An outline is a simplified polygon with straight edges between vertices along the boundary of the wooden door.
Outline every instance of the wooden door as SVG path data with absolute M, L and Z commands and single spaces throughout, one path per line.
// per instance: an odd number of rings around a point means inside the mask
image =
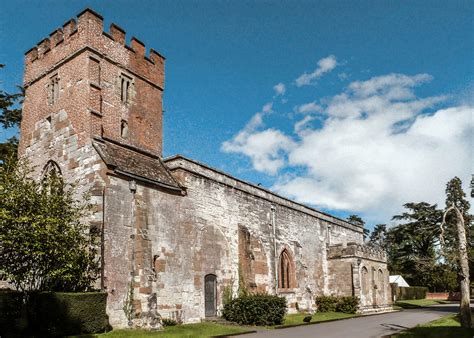
M 215 317 L 217 314 L 217 293 L 216 276 L 212 274 L 210 274 L 205 276 L 205 316 L 208 317 Z

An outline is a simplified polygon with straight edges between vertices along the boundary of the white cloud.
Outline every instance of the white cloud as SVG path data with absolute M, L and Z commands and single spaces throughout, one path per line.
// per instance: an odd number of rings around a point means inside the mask
M 300 135 L 306 132 L 307 129 L 308 131 L 309 122 L 313 121 L 314 119 L 314 117 L 310 115 L 306 115 L 303 119 L 295 123 L 294 128 L 294 132 L 299 135 Z
M 319 112 L 323 110 L 323 108 L 319 105 L 314 102 L 310 102 L 310 103 L 303 104 L 297 107 L 296 106 L 296 111 L 298 111 L 300 113 L 310 113 Z
M 262 108 L 262 112 L 256 113 L 243 129 L 230 140 L 222 144 L 221 150 L 228 153 L 235 153 L 242 154 L 250 158 L 253 166 L 255 170 L 267 173 L 274 176 L 286 163 L 286 155 L 295 144 L 290 138 L 280 131 L 275 129 L 263 129 L 263 116 L 271 111 L 273 104 L 267 104 Z
M 286 91 L 286 88 L 284 84 L 280 82 L 272 88 L 275 90 L 275 96 L 284 95 Z
M 276 180 L 273 190 L 302 202 L 330 209 L 361 213 L 369 220 L 380 222 L 389 222 L 391 216 L 401 211 L 403 203 L 414 201 L 424 201 L 443 204 L 445 184 L 455 175 L 467 181 L 472 171 L 472 143 L 474 106 L 460 105 L 436 109 L 438 105 L 447 99 L 443 96 L 420 98 L 415 95 L 414 88 L 432 78 L 426 74 L 411 76 L 399 74 L 389 74 L 364 81 L 357 81 L 350 84 L 345 91 L 325 101 L 320 113 L 325 117 L 321 127 L 315 128 L 309 123 L 315 115 L 308 115 L 294 124 L 294 135 L 286 135 L 275 127 L 260 131 L 263 123 L 260 118 L 258 128 L 249 128 L 258 113 L 238 135 L 224 144 L 236 146 L 231 151 L 249 156 L 256 170 L 274 175 L 284 167 L 292 176 L 284 175 Z M 293 168 L 305 169 L 292 172 Z
M 319 78 L 326 73 L 334 69 L 337 65 L 337 61 L 334 55 L 329 56 L 319 60 L 317 64 L 319 66 L 311 73 L 304 73 L 298 77 L 295 81 L 297 87 L 299 87 L 312 84 L 315 80 Z
M 273 103 L 271 101 L 270 103 L 266 103 L 262 108 L 262 113 L 269 113 L 271 112 L 273 107 Z

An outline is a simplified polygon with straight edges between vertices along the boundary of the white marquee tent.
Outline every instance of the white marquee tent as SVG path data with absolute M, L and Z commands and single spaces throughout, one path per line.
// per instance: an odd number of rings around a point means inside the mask
M 394 283 L 397 284 L 398 287 L 409 287 L 409 285 L 401 275 L 393 275 L 389 276 L 389 282 L 390 284 Z

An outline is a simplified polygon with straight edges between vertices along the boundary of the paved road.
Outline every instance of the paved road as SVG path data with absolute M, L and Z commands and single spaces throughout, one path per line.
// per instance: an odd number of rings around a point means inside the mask
M 459 308 L 459 304 L 448 304 L 446 305 L 438 305 L 427 308 L 407 310 L 378 315 L 361 317 L 338 321 L 283 329 L 262 331 L 254 334 L 250 334 L 241 336 L 247 338 L 255 337 L 257 338 L 270 337 L 274 338 L 293 337 L 301 338 L 310 337 L 339 338 L 349 337 L 352 338 L 366 338 L 386 336 L 411 327 L 434 320 L 451 313 L 457 313 Z

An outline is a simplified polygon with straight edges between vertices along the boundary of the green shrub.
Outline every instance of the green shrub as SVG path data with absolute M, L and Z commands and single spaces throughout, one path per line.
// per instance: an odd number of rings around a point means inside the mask
M 23 298 L 21 294 L 16 292 L 0 292 L 0 311 L 2 314 L 0 322 L 0 336 L 23 336 L 27 335 L 42 336 L 63 336 L 84 333 L 94 333 L 103 332 L 108 329 L 108 319 L 106 313 L 106 305 L 107 293 L 35 293 L 29 294 L 25 305 L 23 302 Z
M 316 303 L 318 311 L 319 312 L 335 312 L 336 310 L 337 305 L 338 301 L 338 298 L 334 296 L 319 296 L 317 297 L 316 298 Z
M 23 299 L 21 294 L 16 292 L 4 291 L 2 290 L 0 293 L 0 337 L 21 337 L 20 333 L 25 331 L 27 326 L 26 316 L 23 312 L 26 310 L 23 304 Z
M 358 297 L 350 296 L 345 297 L 327 296 L 320 296 L 316 298 L 316 303 L 318 312 L 335 312 L 352 313 L 356 313 L 359 305 L 359 301 Z
M 243 325 L 255 325 L 259 326 L 272 325 L 278 325 L 283 323 L 287 308 L 286 300 L 285 298 L 272 295 L 260 294 L 252 295 L 241 296 L 232 300 L 224 305 L 222 315 L 224 319 Z
M 162 323 L 164 327 L 171 326 L 176 326 L 178 324 L 177 321 L 174 320 L 169 318 L 162 318 Z
M 225 286 L 223 290 L 222 297 L 222 301 L 223 305 L 227 304 L 229 302 L 233 299 L 233 289 L 232 291 L 233 286 L 233 282 L 231 280 L 231 283 Z
M 421 299 L 425 299 L 428 289 L 429 288 L 425 287 L 413 286 L 415 287 L 395 287 L 394 290 L 396 295 L 396 299 L 399 300 L 408 300 Z
M 359 305 L 359 298 L 357 297 L 352 296 L 349 296 L 345 297 L 340 297 L 336 305 L 336 312 L 341 312 L 350 314 L 354 314 L 357 312 Z

